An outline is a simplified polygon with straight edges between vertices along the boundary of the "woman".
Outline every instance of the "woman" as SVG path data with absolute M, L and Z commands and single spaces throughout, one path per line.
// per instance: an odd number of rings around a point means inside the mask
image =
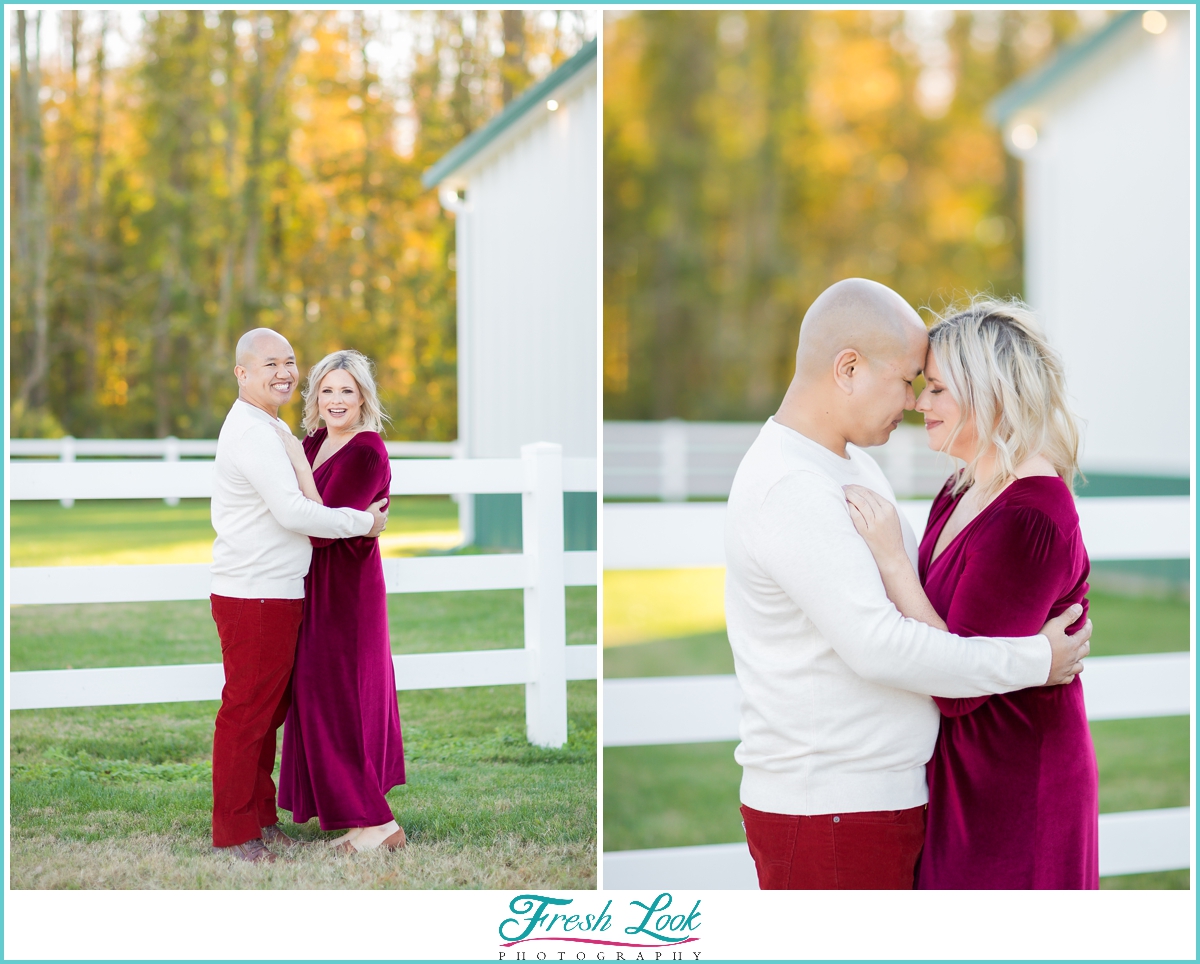
M 322 830 L 349 830 L 331 843 L 342 853 L 404 847 L 406 840 L 386 800 L 387 791 L 405 782 L 404 758 L 389 635 L 384 579 L 378 540 L 361 537 L 339 540 L 312 538 L 313 557 L 305 585 L 305 604 L 292 677 L 292 702 L 284 727 L 278 805 L 291 811 L 298 825 L 318 815 Z M 310 371 L 305 393 L 304 443 L 289 435 L 284 439 L 305 496 L 330 506 L 361 508 L 389 495 L 391 477 L 386 449 L 380 436 L 383 418 L 368 358 L 351 350 L 330 353 Z
M 874 554 L 890 598 L 904 614 L 963 636 L 1022 636 L 1036 634 L 1045 621 L 1078 602 L 1086 607 L 1075 627 L 1086 620 L 1087 562 L 1070 485 L 1077 470 L 1078 433 L 1067 405 L 1062 365 L 1022 305 L 987 301 L 945 318 L 931 328 L 924 389 L 915 407 L 924 414 L 929 445 L 967 463 L 964 469 L 949 479 L 933 503 L 919 553 L 919 578 L 905 554 L 894 509 L 886 500 L 859 486 L 848 490 L 851 516 Z M 926 839 L 915 882 L 920 889 L 1094 889 L 1098 887 L 1098 781 L 1080 678 L 1068 684 L 967 699 L 935 699 L 942 713 L 940 733 L 927 772 L 929 792 Z

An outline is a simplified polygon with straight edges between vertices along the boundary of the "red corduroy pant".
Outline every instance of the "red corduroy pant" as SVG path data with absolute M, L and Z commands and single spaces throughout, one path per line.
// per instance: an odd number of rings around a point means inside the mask
M 760 889 L 913 889 L 914 869 L 924 843 L 925 806 L 898 811 L 860 812 L 806 816 L 767 813 L 744 806 L 740 807 L 749 848 L 756 865 Z
M 261 828 L 278 823 L 275 785 L 272 779 L 276 748 L 276 731 L 285 719 L 290 702 L 290 680 L 303 608 L 303 599 L 241 599 L 212 594 L 209 600 L 221 643 L 225 677 L 221 706 L 216 717 L 213 750 L 213 845 L 219 847 L 233 846 L 261 836 Z

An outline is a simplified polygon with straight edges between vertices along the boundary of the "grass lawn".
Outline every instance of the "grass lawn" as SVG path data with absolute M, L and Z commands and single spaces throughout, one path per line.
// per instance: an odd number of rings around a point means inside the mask
M 318 846 L 267 868 L 249 867 L 210 855 L 211 752 L 215 702 L 11 712 L 10 879 L 13 888 L 591 888 L 595 886 L 596 768 L 596 684 L 590 680 L 568 683 L 569 741 L 560 751 L 532 747 L 525 741 L 524 690 L 519 685 L 399 693 L 409 783 L 388 797 L 411 842 L 403 852 L 339 857 Z M 12 608 L 11 665 L 12 670 L 218 661 L 221 652 L 206 601 Z M 177 557 L 181 547 L 210 540 L 206 503 L 174 507 L 148 501 L 126 515 L 131 503 L 81 503 L 67 511 L 54 504 L 13 503 L 13 561 L 25 565 L 102 564 L 203 560 Z M 522 592 L 515 591 L 389 595 L 393 652 L 408 653 L 521 647 L 523 640 Z M 568 643 L 595 644 L 596 594 L 593 587 L 567 589 Z M 447 500 L 413 500 L 411 532 L 424 523 L 436 532 L 455 507 Z M 325 838 L 315 822 L 294 828 L 281 810 L 285 830 L 308 840 Z M 407 500 L 397 499 L 389 531 L 396 527 L 397 511 Z
M 744 839 L 737 808 L 741 770 L 732 757 L 736 742 L 685 745 L 609 748 L 604 753 L 605 780 L 604 819 L 606 850 L 619 850 L 734 842 Z M 604 676 L 611 678 L 733 673 L 733 658 L 723 628 L 668 638 L 652 638 L 658 626 L 694 626 L 712 606 L 703 598 L 717 583 L 711 570 L 697 570 L 691 581 L 683 573 L 610 573 L 605 576 L 605 622 Z M 1091 724 L 1100 772 L 1101 813 L 1188 805 L 1189 801 L 1189 720 L 1183 716 L 1140 720 L 1103 721 Z M 1188 650 L 1190 608 L 1186 601 L 1137 599 L 1102 593 L 1091 593 L 1091 616 L 1095 625 L 1092 652 L 1096 656 Z M 1103 888 L 1188 889 L 1188 871 L 1103 878 Z M 641 602 L 623 597 L 636 592 L 644 598 L 688 600 L 683 612 L 661 611 L 649 628 L 641 628 L 635 619 Z M 615 640 L 610 634 L 609 613 L 617 617 Z M 640 589 L 636 577 L 652 576 Z
M 82 500 L 66 510 L 57 502 L 19 501 L 11 503 L 11 565 L 18 566 L 157 564 L 211 562 L 213 533 L 208 499 L 185 499 L 172 508 L 160 500 Z M 394 497 L 390 508 L 388 532 L 379 540 L 384 556 L 412 555 L 423 550 L 449 549 L 460 541 L 457 508 L 449 496 Z

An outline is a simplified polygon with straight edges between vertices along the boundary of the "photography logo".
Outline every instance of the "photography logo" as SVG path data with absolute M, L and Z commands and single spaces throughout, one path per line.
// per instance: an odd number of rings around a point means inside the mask
M 701 959 L 701 953 L 692 946 L 700 940 L 696 933 L 700 926 L 700 900 L 696 900 L 690 911 L 672 912 L 673 896 L 665 892 L 646 902 L 631 899 L 628 911 L 614 911 L 611 898 L 598 910 L 578 907 L 574 899 L 525 894 L 513 898 L 508 908 L 512 916 L 503 920 L 498 928 L 501 941 L 498 959 L 502 961 L 603 960 L 622 961 L 692 961 Z

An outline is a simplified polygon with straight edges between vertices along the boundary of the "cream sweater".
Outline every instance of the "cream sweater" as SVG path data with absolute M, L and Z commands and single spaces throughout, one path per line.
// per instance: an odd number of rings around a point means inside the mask
M 328 508 L 306 498 L 301 492 L 283 444 L 273 426 L 277 424 L 287 429 L 286 423 L 239 399 L 235 401 L 219 433 L 210 513 L 216 534 L 213 551 L 211 593 L 238 598 L 304 598 L 303 582 L 310 566 L 312 549 L 308 537 L 339 538 L 366 535 L 374 525 L 370 513 L 349 508 Z
M 1010 691 L 1046 682 L 1052 657 L 1046 636 L 1013 639 L 961 638 L 902 616 L 887 597 L 873 557 L 851 523 L 841 486 L 852 483 L 866 486 L 895 502 L 891 487 L 870 455 L 850 445 L 847 460 L 770 418 L 739 466 L 729 498 L 725 536 L 727 561 L 726 620 L 743 700 L 737 761 L 743 768 L 740 800 L 749 807 L 768 812 L 803 815 L 905 809 L 927 803 L 925 771 L 938 732 L 939 713 L 930 696 L 963 697 Z M 901 515 L 906 547 L 915 564 L 917 540 Z

